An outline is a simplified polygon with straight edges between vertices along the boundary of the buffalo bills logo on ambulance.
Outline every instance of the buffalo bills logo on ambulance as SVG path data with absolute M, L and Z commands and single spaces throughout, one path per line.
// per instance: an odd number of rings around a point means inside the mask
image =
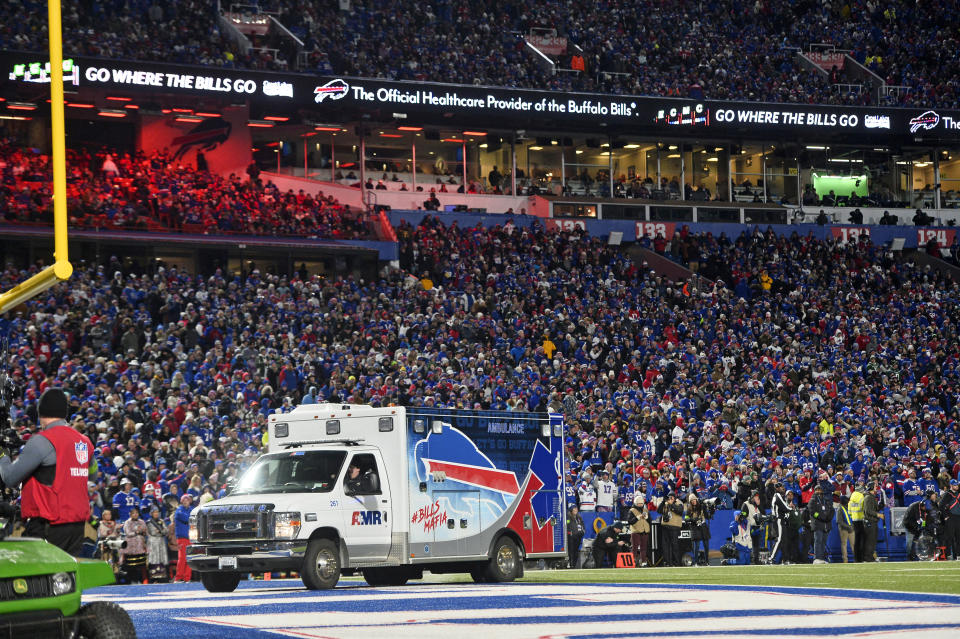
M 461 431 L 444 422 L 441 433 L 431 433 L 426 440 L 417 443 L 415 457 L 418 463 L 418 474 L 422 480 L 432 477 L 436 480 L 437 473 L 441 473 L 446 480 L 458 482 L 512 496 L 520 493 L 520 487 L 515 473 L 497 468 L 493 462 Z
M 344 97 L 347 93 L 349 86 L 343 79 L 337 79 L 329 82 L 321 86 L 316 87 L 314 91 L 316 103 L 321 103 L 328 98 L 332 100 L 338 100 Z
M 88 463 L 89 457 L 89 453 L 88 448 L 86 443 L 80 442 L 75 444 L 75 453 L 78 464 L 84 465 Z
M 940 123 L 940 117 L 935 111 L 927 111 L 919 116 L 913 118 L 909 121 L 911 133 L 916 133 L 919 129 L 930 130 L 934 129 Z

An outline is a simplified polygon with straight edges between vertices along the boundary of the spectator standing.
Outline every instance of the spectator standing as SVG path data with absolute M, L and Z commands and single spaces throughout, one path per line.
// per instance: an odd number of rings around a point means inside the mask
M 761 503 L 761 497 L 759 492 L 754 490 L 743 504 L 742 509 L 747 515 L 747 519 L 754 541 L 751 545 L 754 551 L 754 562 L 759 563 L 759 556 L 758 554 L 762 547 L 763 527 L 759 522 L 760 518 L 763 514 Z
M 852 519 L 849 512 L 849 497 L 842 496 L 836 511 L 839 534 L 841 553 L 843 563 L 849 563 L 856 560 L 856 534 L 854 528 Z M 848 558 L 848 543 L 850 554 Z
M 146 522 L 147 542 L 147 563 L 151 580 L 164 580 L 169 578 L 167 568 L 169 562 L 166 533 L 167 527 L 158 507 L 153 507 L 150 512 L 150 519 Z
M 630 527 L 631 537 L 631 542 L 637 566 L 644 567 L 648 565 L 648 551 L 650 535 L 650 517 L 643 496 L 637 495 L 634 499 L 633 505 L 627 513 L 627 522 Z
M 492 170 L 489 173 L 488 178 L 488 182 L 490 186 L 491 190 L 499 188 L 502 178 L 502 174 L 498 170 L 497 166 L 493 166 Z
M 128 576 L 132 583 L 145 583 L 147 579 L 146 565 L 147 559 L 147 525 L 140 518 L 138 509 L 131 509 L 129 519 L 123 524 L 124 538 L 127 546 L 122 550 L 123 563 Z
M 831 499 L 824 494 L 822 486 L 818 483 L 814 488 L 814 495 L 808 506 L 810 510 L 814 537 L 814 550 L 815 558 L 813 564 L 826 564 L 826 542 L 831 529 L 834 512 Z
M 615 483 L 610 480 L 610 472 L 604 469 L 600 474 L 600 479 L 597 483 L 596 512 L 613 512 L 613 508 L 618 495 L 618 489 Z
M 867 484 L 867 491 L 863 499 L 864 530 L 863 561 L 868 562 L 872 562 L 876 560 L 877 527 L 879 520 L 886 519 L 879 506 L 876 494 L 876 483 L 872 481 Z
M 175 579 L 176 582 L 190 582 L 192 575 L 192 571 L 188 565 L 186 560 L 187 556 L 187 548 L 190 544 L 189 535 L 189 522 L 192 509 L 192 498 L 188 493 L 181 497 L 180 504 L 175 513 L 175 530 L 178 548 L 178 558 Z
M 948 553 L 955 560 L 960 560 L 960 482 L 956 479 L 951 479 L 949 490 L 945 492 L 940 502 L 940 509 L 945 521 L 945 539 Z
M 597 510 L 597 492 L 591 477 L 589 475 L 582 481 L 578 490 L 578 497 L 581 511 L 592 513 Z
M 123 477 L 120 481 L 120 491 L 115 494 L 112 501 L 113 508 L 117 511 L 117 523 L 122 524 L 129 518 L 131 512 L 137 509 L 139 500 L 136 495 L 132 493 L 132 483 L 129 478 Z
M 577 568 L 579 564 L 580 547 L 585 533 L 585 528 L 583 519 L 579 512 L 579 508 L 575 505 L 570 507 L 567 518 L 567 534 L 568 556 L 568 564 L 570 568 Z

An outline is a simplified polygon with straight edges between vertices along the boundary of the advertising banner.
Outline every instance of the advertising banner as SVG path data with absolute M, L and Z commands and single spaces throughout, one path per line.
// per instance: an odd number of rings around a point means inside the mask
M 897 108 L 737 102 L 583 93 L 572 93 L 464 85 L 315 76 L 307 74 L 274 73 L 78 57 L 65 61 L 66 82 L 71 89 L 98 88 L 121 91 L 127 94 L 214 96 L 337 122 L 368 116 L 378 121 L 437 122 L 437 118 L 450 125 L 545 130 L 559 126 L 613 135 L 631 132 L 677 136 L 712 134 L 764 138 L 779 135 L 804 135 L 806 140 L 843 138 L 858 141 L 960 142 L 960 112 L 919 108 Z M 8 93 L 18 85 L 49 82 L 49 64 L 35 54 L 0 52 L 0 74 Z
M 567 51 L 567 38 L 560 36 L 538 35 L 525 35 L 525 41 L 547 55 L 557 57 L 564 55 Z
M 804 54 L 806 58 L 829 73 L 835 65 L 839 70 L 843 70 L 845 62 L 845 54 L 836 52 L 812 52 Z

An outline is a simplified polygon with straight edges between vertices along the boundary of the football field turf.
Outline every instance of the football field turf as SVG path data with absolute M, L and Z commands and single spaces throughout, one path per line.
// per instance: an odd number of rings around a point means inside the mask
M 601 569 L 528 571 L 522 581 L 537 583 L 599 583 L 640 583 L 769 586 L 858 589 L 946 594 L 960 594 L 960 562 L 947 561 L 943 562 L 906 562 L 857 564 L 729 566 L 674 568 Z
M 675 639 L 717 639 L 807 637 L 851 638 L 875 635 L 954 639 L 960 635 L 960 599 L 959 595 L 884 591 L 875 588 L 891 587 L 913 568 L 921 571 L 913 583 L 930 591 L 953 579 L 953 567 L 906 565 L 890 566 L 774 566 L 647 570 L 531 571 L 521 582 L 509 584 L 461 583 L 462 576 L 431 576 L 402 587 L 370 587 L 357 578 L 346 578 L 332 591 L 308 591 L 297 580 L 245 581 L 233 593 L 208 593 L 197 583 L 100 587 L 84 594 L 85 601 L 114 601 L 129 611 L 140 639 L 266 639 L 277 636 L 322 639 L 382 639 L 386 637 L 416 637 L 420 639 L 488 639 L 492 637 L 535 639 L 547 636 L 580 639 L 612 637 L 646 639 L 669 636 Z M 803 581 L 808 587 L 781 585 L 789 580 Z M 862 588 L 846 588 L 862 575 Z

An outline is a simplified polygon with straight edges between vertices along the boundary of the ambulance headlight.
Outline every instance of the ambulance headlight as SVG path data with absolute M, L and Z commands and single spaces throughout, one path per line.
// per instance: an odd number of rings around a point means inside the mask
M 301 513 L 297 512 L 278 512 L 274 514 L 274 537 L 278 539 L 295 539 L 299 532 L 301 525 Z
M 189 522 L 189 530 L 188 535 L 189 541 L 194 542 L 198 541 L 199 538 L 198 533 L 197 515 L 195 512 L 190 515 Z

